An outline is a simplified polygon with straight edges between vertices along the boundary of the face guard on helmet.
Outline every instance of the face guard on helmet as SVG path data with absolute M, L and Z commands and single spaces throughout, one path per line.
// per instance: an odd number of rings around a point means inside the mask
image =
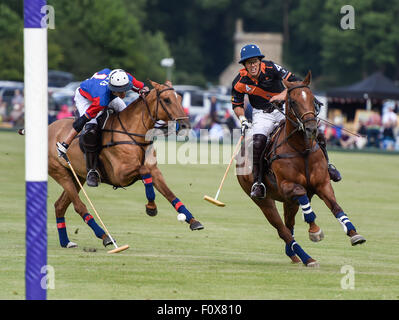
M 261 52 L 258 46 L 254 44 L 250 44 L 243 46 L 240 53 L 241 57 L 239 63 L 244 64 L 244 63 L 246 60 L 254 57 L 263 58 L 265 57 Z
M 133 85 L 125 71 L 121 69 L 113 69 L 109 75 L 109 81 L 108 86 L 111 91 L 116 92 L 125 92 L 131 89 L 132 89 Z

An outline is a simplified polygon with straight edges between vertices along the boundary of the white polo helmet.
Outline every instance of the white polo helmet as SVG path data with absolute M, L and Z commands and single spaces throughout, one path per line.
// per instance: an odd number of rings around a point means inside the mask
M 125 71 L 121 69 L 115 69 L 110 72 L 109 77 L 109 81 L 108 86 L 111 91 L 118 92 L 125 92 L 131 89 L 132 89 L 133 85 Z

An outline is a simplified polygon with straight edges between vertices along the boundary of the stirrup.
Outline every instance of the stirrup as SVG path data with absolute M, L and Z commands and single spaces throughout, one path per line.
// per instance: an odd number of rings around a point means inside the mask
M 266 197 L 266 186 L 261 182 L 256 182 L 252 185 L 251 192 L 251 198 L 262 199 Z M 263 192 L 262 195 L 256 196 L 258 195 L 254 195 L 255 188 L 258 187 L 258 186 L 263 188 Z
M 90 169 L 88 173 L 87 172 L 86 182 L 87 180 L 87 185 L 91 187 L 97 187 L 99 185 L 101 178 L 100 180 L 100 175 L 98 171 L 94 169 Z M 96 181 L 95 183 L 91 183 L 89 179 L 88 179 L 90 174 L 93 173 L 96 175 Z

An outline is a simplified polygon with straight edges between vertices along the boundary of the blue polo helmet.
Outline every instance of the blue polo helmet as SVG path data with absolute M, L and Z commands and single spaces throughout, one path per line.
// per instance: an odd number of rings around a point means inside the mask
M 253 44 L 248 44 L 241 48 L 240 54 L 241 58 L 239 62 L 240 63 L 244 63 L 245 61 L 246 60 L 255 57 L 264 58 L 265 56 L 261 53 L 260 49 L 257 45 Z

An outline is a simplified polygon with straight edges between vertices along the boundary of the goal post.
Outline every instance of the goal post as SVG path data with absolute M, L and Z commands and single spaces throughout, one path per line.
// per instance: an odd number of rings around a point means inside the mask
M 24 84 L 25 106 L 25 165 L 26 197 L 26 250 L 25 273 L 25 291 L 27 300 L 43 300 L 47 298 L 46 280 L 47 258 L 47 191 L 48 169 L 48 83 L 47 50 L 47 28 L 43 20 L 45 16 L 42 9 L 46 4 L 46 0 L 24 0 Z

